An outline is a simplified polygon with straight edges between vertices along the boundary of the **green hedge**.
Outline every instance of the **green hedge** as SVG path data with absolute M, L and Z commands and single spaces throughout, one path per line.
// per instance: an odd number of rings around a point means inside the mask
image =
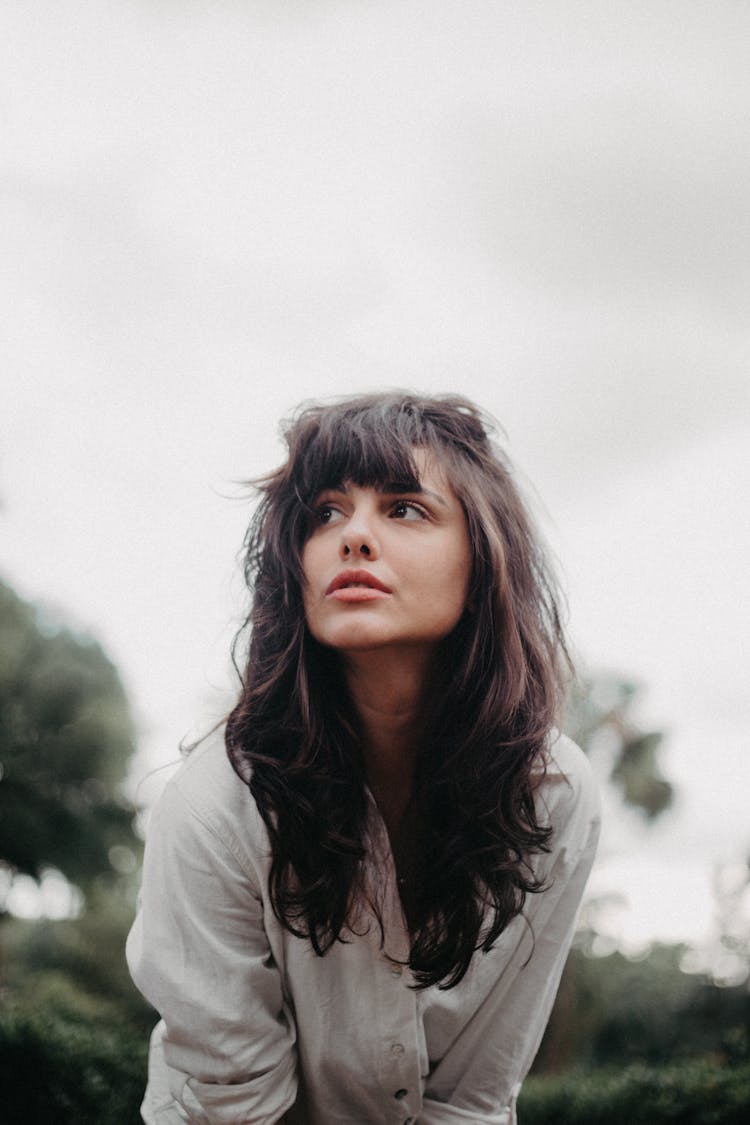
M 139 1108 L 145 1080 L 147 1045 L 145 1036 L 126 1025 L 116 1028 L 62 1018 L 58 1015 L 16 1013 L 0 1016 L 0 1117 L 4 1125 L 140 1125 Z M 750 1119 L 750 1063 L 727 1068 L 703 1060 L 660 1068 L 632 1065 L 626 1068 L 527 1079 L 519 1103 L 519 1125 L 745 1125 Z
M 696 1060 L 666 1067 L 648 1067 L 635 1064 L 619 1070 L 603 1070 L 553 1077 L 530 1077 L 524 1085 L 518 1107 L 519 1125 L 678 1125 L 746 1125 L 750 1118 L 750 1064 L 732 1067 L 721 1067 L 714 1063 Z
M 140 1125 L 139 1107 L 145 1083 L 147 1052 L 147 1039 L 125 1026 L 119 1029 L 78 1023 L 52 1015 L 11 1014 L 0 1017 L 0 1118 L 4 1125 Z

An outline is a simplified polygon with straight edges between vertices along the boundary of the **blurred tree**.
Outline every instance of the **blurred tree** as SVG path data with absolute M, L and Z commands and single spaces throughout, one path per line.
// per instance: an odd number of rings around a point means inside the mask
M 576 679 L 569 694 L 563 728 L 588 753 L 603 751 L 607 758 L 610 779 L 621 794 L 624 803 L 637 809 L 649 820 L 655 820 L 673 801 L 673 787 L 663 776 L 659 768 L 658 753 L 663 736 L 660 732 L 640 730 L 630 713 L 638 694 L 638 686 L 631 681 L 613 674 Z M 593 1033 L 606 1019 L 605 992 L 598 987 L 598 981 L 591 987 L 593 972 L 582 952 L 574 949 L 564 971 L 557 997 L 536 1063 L 537 1069 L 558 1073 L 584 1058 Z M 621 963 L 607 959 L 608 965 Z
M 750 992 L 750 858 L 738 859 L 733 861 L 717 863 L 713 872 L 714 923 L 711 932 L 701 944 L 691 949 L 686 955 L 683 965 L 688 971 L 706 973 L 720 987 L 745 986 Z
M 84 1023 L 89 1027 L 129 1027 L 141 1034 L 145 1042 L 157 1016 L 131 982 L 124 955 L 125 936 L 132 922 L 135 909 L 135 886 L 127 894 L 99 889 L 91 896 L 86 909 L 80 917 L 57 920 L 43 919 L 31 921 L 13 917 L 6 918 L 3 927 L 4 966 L 2 992 L 6 1009 L 30 1014 L 43 1012 L 47 1017 Z
M 628 680 L 611 674 L 578 679 L 570 692 L 564 725 L 566 732 L 589 754 L 595 747 L 606 746 L 611 758 L 611 779 L 620 791 L 625 803 L 638 809 L 649 819 L 654 819 L 673 803 L 673 787 L 660 771 L 657 755 L 663 739 L 662 732 L 640 730 L 630 713 L 639 693 L 639 686 Z
M 715 936 L 713 954 L 709 959 L 713 977 L 719 984 L 744 983 L 750 976 L 750 857 L 741 862 L 717 865 L 714 873 L 713 888 L 715 907 Z
M 0 583 L 0 861 L 12 874 L 25 873 L 38 879 L 45 867 L 54 867 L 85 891 L 96 880 L 113 880 L 136 867 L 140 845 L 133 831 L 134 808 L 120 792 L 134 748 L 134 729 L 122 684 L 114 666 L 96 641 L 47 620 L 38 609 L 19 598 L 7 585 Z
M 577 1067 L 622 1066 L 636 1062 L 659 1064 L 690 1058 L 701 1058 L 723 1063 L 746 1061 L 749 1056 L 747 1028 L 750 1020 L 750 991 L 740 986 L 717 988 L 706 973 L 686 973 L 682 968 L 686 951 L 682 945 L 654 945 L 646 955 L 633 960 L 616 951 L 606 956 L 591 955 L 596 933 L 588 930 L 580 936 L 566 967 L 560 994 L 569 991 L 576 1000 L 565 1027 L 558 1019 L 550 1022 L 534 1066 L 536 1073 L 565 1071 L 573 1062 Z

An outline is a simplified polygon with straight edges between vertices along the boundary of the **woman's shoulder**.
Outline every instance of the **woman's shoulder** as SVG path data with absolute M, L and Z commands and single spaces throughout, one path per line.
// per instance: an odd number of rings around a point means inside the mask
M 240 798 L 241 793 L 247 794 L 248 788 L 231 766 L 226 750 L 223 727 L 208 735 L 186 754 L 178 769 L 168 784 L 176 788 L 188 799 L 201 803 L 207 799 L 229 801 L 231 805 Z
M 557 729 L 552 729 L 546 746 L 547 758 L 547 774 L 553 776 L 566 775 L 575 783 L 586 784 L 592 781 L 592 770 L 587 756 L 578 744 L 570 737 Z
M 240 857 L 248 851 L 267 850 L 267 833 L 255 801 L 247 785 L 233 769 L 227 754 L 222 730 L 211 734 L 187 755 L 165 786 L 152 811 L 149 820 L 149 833 L 154 823 L 176 835 L 202 829 L 209 832 L 220 842 Z
M 592 825 L 598 825 L 600 817 L 600 803 L 598 787 L 589 760 L 583 751 L 571 738 L 559 731 L 553 730 L 547 745 L 545 772 L 538 788 L 538 800 L 546 811 L 546 818 L 558 831 L 565 827 L 582 832 Z

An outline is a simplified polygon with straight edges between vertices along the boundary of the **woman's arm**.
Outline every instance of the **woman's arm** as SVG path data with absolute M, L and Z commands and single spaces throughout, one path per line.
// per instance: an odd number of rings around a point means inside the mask
M 276 1125 L 295 1101 L 297 1085 L 294 1023 L 283 997 L 279 973 L 272 957 L 264 925 L 259 881 L 233 837 L 219 838 L 218 830 L 190 800 L 179 785 L 170 783 L 153 812 L 148 833 L 139 911 L 127 943 L 128 962 L 135 983 L 162 1016 L 164 1028 L 157 1050 L 152 1049 L 149 1079 L 161 1107 L 147 1094 L 144 1112 L 150 1100 L 156 1125 L 188 1122 L 192 1125 L 226 1125 L 242 1120 L 243 1125 Z
M 541 1041 L 555 998 L 574 932 L 577 912 L 596 851 L 600 824 L 598 796 L 585 755 L 569 740 L 562 738 L 555 748 L 556 761 L 541 791 L 553 828 L 552 853 L 540 859 L 549 884 L 547 891 L 528 896 L 523 916 L 513 921 L 493 952 L 475 954 L 477 977 L 486 982 L 481 1005 L 440 1059 L 427 1081 L 420 1125 L 515 1125 L 515 1100 Z

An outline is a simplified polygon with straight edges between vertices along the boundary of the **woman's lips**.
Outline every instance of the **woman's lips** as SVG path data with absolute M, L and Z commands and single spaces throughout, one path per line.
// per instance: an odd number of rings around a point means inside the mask
M 326 596 L 331 599 L 346 602 L 362 602 L 375 600 L 390 597 L 389 592 L 370 586 L 361 586 L 353 585 L 334 590 Z
M 389 596 L 391 592 L 389 588 L 372 574 L 364 570 L 346 570 L 335 576 L 326 591 L 326 597 L 345 602 L 360 602 L 374 600 Z

